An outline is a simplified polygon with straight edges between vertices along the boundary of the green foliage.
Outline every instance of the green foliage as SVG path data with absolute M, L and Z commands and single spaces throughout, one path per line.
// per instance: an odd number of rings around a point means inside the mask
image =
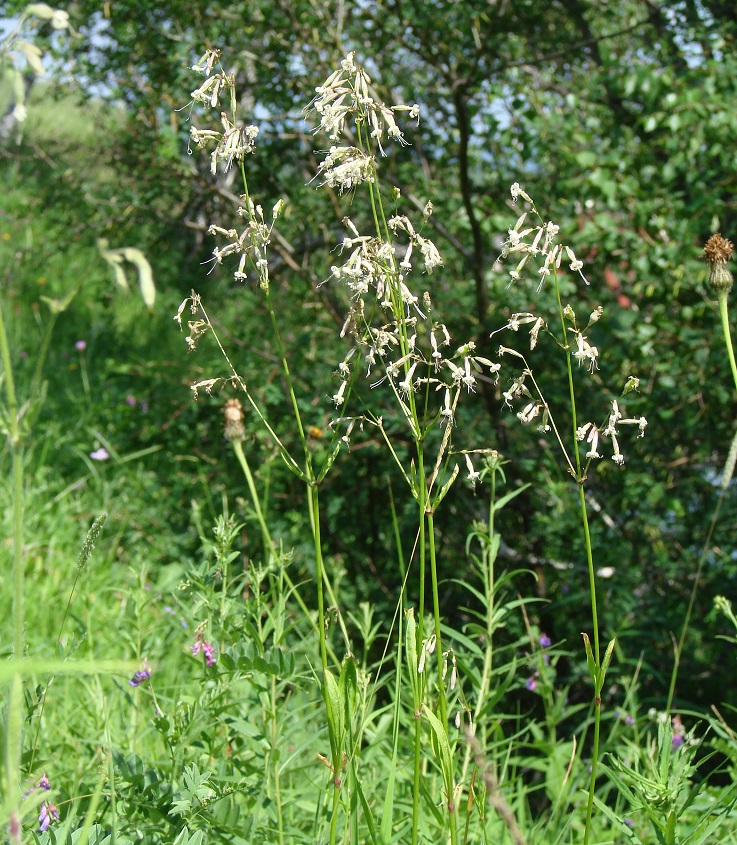
M 690 724 L 733 693 L 733 654 L 717 640 L 735 619 L 710 613 L 715 593 L 730 595 L 737 571 L 729 539 L 737 519 L 733 491 L 726 491 L 714 535 L 707 529 L 719 497 L 718 476 L 734 430 L 734 399 L 715 316 L 702 282 L 701 243 L 716 228 L 729 235 L 734 188 L 734 23 L 719 2 L 496 7 L 484 2 L 324 3 L 77 3 L 61 40 L 43 9 L 31 28 L 36 43 L 47 52 L 46 81 L 6 75 L 0 102 L 28 107 L 28 119 L 1 150 L 0 303 L 10 352 L 4 364 L 3 432 L 9 444 L 0 456 L 0 536 L 13 539 L 22 551 L 26 609 L 22 649 L 14 625 L 12 539 L 0 547 L 0 607 L 5 655 L 13 641 L 31 660 L 22 688 L 14 680 L 2 710 L 8 737 L 0 819 L 13 834 L 13 806 L 37 843 L 517 841 L 508 820 L 516 818 L 528 842 L 734 842 L 735 711 L 731 707 L 701 743 L 673 749 L 671 712 L 654 736 L 643 714 L 652 703 L 663 707 L 674 655 L 671 648 L 687 613 L 693 613 L 679 650 L 675 705 Z M 364 416 L 353 432 L 329 427 L 352 330 L 338 336 L 352 299 L 332 277 L 347 212 L 362 234 L 370 227 L 379 202 L 390 216 L 435 207 L 421 233 L 439 244 L 445 263 L 431 278 L 433 319 L 444 319 L 453 338 L 474 338 L 478 360 L 495 361 L 498 336 L 512 314 L 535 312 L 552 325 L 559 307 L 550 285 L 535 299 L 530 284 L 508 287 L 508 267 L 496 260 L 520 210 L 503 206 L 512 182 L 523 182 L 585 261 L 589 289 L 562 267 L 559 292 L 584 317 L 601 302 L 605 317 L 589 333 L 601 353 L 601 373 L 574 374 L 582 419 L 598 418 L 621 384 L 635 371 L 642 387 L 626 398 L 632 416 L 646 414 L 649 425 L 646 447 L 628 453 L 626 474 L 608 460 L 585 478 L 602 656 L 582 608 L 590 601 L 576 491 L 550 437 L 532 436 L 501 406 L 511 375 L 497 385 L 488 374 L 456 410 L 457 435 L 504 452 L 506 479 L 491 461 L 477 493 L 455 482 L 452 457 L 428 394 L 419 411 L 388 390 L 382 395 L 358 374 L 349 391 Z M 227 48 L 223 61 L 242 95 L 237 105 L 245 123 L 258 122 L 257 155 L 248 157 L 247 190 L 268 212 L 283 197 L 285 203 L 269 241 L 267 270 L 232 282 L 237 259 L 202 275 L 215 243 L 207 226 L 233 220 L 240 190 L 226 172 L 212 179 L 208 156 L 187 155 L 189 126 L 209 126 L 199 105 L 177 112 L 196 85 L 189 69 L 205 44 Z M 423 124 L 383 158 L 376 191 L 314 190 L 315 146 L 331 146 L 306 131 L 300 116 L 305 100 L 349 49 L 370 69 L 378 100 L 422 105 Z M 213 330 L 184 358 L 171 316 L 190 290 L 204 291 Z M 569 385 L 544 346 L 525 354 L 562 429 L 570 429 Z M 239 455 L 222 437 L 218 390 L 235 395 L 234 370 L 253 398 Z M 437 562 L 436 607 L 418 608 L 418 545 Z M 135 263 L 143 296 L 126 296 L 121 260 Z M 54 804 L 62 817 L 42 834 L 36 821 L 43 804 Z M 24 502 L 23 542 L 14 523 L 18 471 Z M 102 511 L 110 514 L 94 547 L 87 530 Z M 103 675 L 105 660 L 127 660 L 129 672 Z M 193 404 L 187 387 L 221 379 L 212 396 L 204 387 Z M 16 406 L 6 400 L 9 371 L 18 391 Z M 351 455 L 340 453 L 342 434 L 353 437 Z M 588 789 L 595 804 L 591 825 L 586 822 Z

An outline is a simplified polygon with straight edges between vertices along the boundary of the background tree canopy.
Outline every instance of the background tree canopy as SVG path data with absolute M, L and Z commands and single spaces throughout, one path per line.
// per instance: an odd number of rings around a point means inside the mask
M 713 230 L 733 235 L 737 164 L 737 15 L 728 2 L 491 2 L 442 0 L 361 3 L 296 0 L 105 2 L 79 0 L 68 8 L 76 36 L 65 40 L 42 31 L 56 57 L 56 70 L 34 86 L 30 116 L 18 145 L 9 137 L 1 151 L 5 230 L 22 235 L 23 247 L 5 254 L 5 285 L 20 300 L 43 278 L 44 293 L 59 296 L 84 277 L 84 288 L 62 330 L 71 342 L 89 325 L 100 374 L 96 389 L 114 398 L 132 391 L 150 406 L 144 422 L 122 419 L 111 400 L 108 417 L 88 423 L 113 436 L 121 453 L 152 445 L 165 447 L 150 459 L 162 482 L 141 488 L 159 518 L 179 528 L 183 548 L 194 542 L 186 507 L 198 472 L 234 497 L 240 490 L 220 432 L 217 398 L 192 404 L 185 386 L 218 366 L 214 348 L 188 360 L 170 317 L 192 286 L 205 296 L 246 379 L 263 385 L 263 400 L 275 413 L 284 400 L 274 354 L 262 329 L 265 313 L 252 284 L 236 285 L 230 266 L 205 266 L 215 245 L 206 228 L 234 219 L 238 189 L 227 176 L 212 180 L 206 156 L 190 155 L 189 129 L 200 117 L 188 102 L 197 82 L 189 68 L 206 47 L 221 47 L 224 68 L 236 76 L 242 116 L 259 126 L 258 154 L 247 161 L 251 192 L 268 209 L 282 196 L 287 204 L 273 245 L 271 277 L 310 423 L 323 430 L 334 411 L 326 387 L 345 350 L 338 335 L 347 303 L 327 280 L 343 230 L 337 197 L 314 190 L 316 151 L 330 145 L 303 121 L 304 99 L 350 49 L 366 65 L 386 102 L 421 105 L 420 128 L 404 127 L 409 147 L 393 145 L 382 167 L 408 207 L 435 206 L 430 223 L 446 264 L 433 278 L 433 302 L 455 338 L 475 337 L 479 353 L 495 360 L 500 329 L 514 312 L 554 313 L 552 294 L 527 282 L 509 286 L 509 268 L 497 262 L 503 240 L 519 214 L 510 199 L 509 185 L 519 181 L 585 261 L 589 310 L 605 306 L 591 339 L 602 353 L 594 384 L 621 386 L 631 373 L 640 377 L 640 392 L 629 396 L 628 412 L 649 418 L 647 437 L 628 449 L 626 473 L 609 461 L 598 465 L 589 482 L 597 565 L 608 573 L 601 617 L 607 635 L 620 637 L 622 662 L 644 660 L 644 689 L 661 690 L 718 493 L 718 481 L 735 428 L 735 397 L 699 250 Z M 551 637 L 573 641 L 580 636 L 572 609 L 586 602 L 583 543 L 570 505 L 574 491 L 554 450 L 503 408 L 504 373 L 498 386 L 487 380 L 465 412 L 480 442 L 504 454 L 510 483 L 531 485 L 503 515 L 503 562 L 535 572 L 527 587 L 547 600 L 537 611 Z M 387 456 L 368 437 L 334 473 L 324 528 L 343 594 L 390 608 L 399 582 L 388 506 L 392 472 Z M 710 614 L 714 593 L 734 593 L 737 562 L 730 547 L 737 533 L 737 503 L 732 483 L 708 557 L 679 692 L 681 700 L 709 703 L 735 689 L 715 637 L 721 623 Z M 151 316 L 138 303 L 112 303 L 109 277 L 96 243 L 141 249 L 153 266 L 159 297 Z M 305 572 L 311 564 L 298 558 L 305 528 L 295 502 L 300 496 L 260 434 L 248 446 L 270 487 L 273 513 Z M 445 577 L 463 570 L 467 515 L 483 516 L 484 501 L 458 485 L 439 526 Z M 565 408 L 567 386 L 548 367 L 544 351 L 529 358 L 548 385 L 550 405 Z M 61 431 L 58 468 L 71 472 L 76 432 Z M 19 351 L 37 342 L 31 312 L 17 338 Z M 155 534 L 143 511 L 120 530 Z M 449 618 L 462 613 L 450 582 L 442 599 Z M 350 215 L 359 224 L 369 211 L 357 196 Z M 589 414 L 603 416 L 602 396 L 591 396 Z M 169 546 L 156 551 L 163 563 L 177 555 Z M 10 2 L 2 14 L 17 14 L 25 4 Z M 575 680 L 586 668 L 570 666 Z

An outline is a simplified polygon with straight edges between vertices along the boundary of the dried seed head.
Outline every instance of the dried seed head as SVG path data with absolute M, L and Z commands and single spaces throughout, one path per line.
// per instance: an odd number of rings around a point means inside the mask
M 232 442 L 239 441 L 243 441 L 245 437 L 245 427 L 243 421 L 244 418 L 242 405 L 238 399 L 230 399 L 225 403 L 224 410 L 225 423 L 224 428 L 225 437 Z
M 733 276 L 726 264 L 732 257 L 734 248 L 732 243 L 717 233 L 711 236 L 707 241 L 704 248 L 704 259 L 708 262 L 710 270 L 708 283 L 715 294 L 726 293 L 731 289 L 733 282 Z
M 704 257 L 710 264 L 729 261 L 733 254 L 734 248 L 732 243 L 718 233 L 711 236 L 707 241 L 704 248 Z

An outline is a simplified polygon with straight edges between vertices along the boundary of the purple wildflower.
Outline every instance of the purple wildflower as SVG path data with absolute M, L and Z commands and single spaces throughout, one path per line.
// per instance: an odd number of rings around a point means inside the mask
M 87 347 L 87 343 L 83 340 L 80 340 L 75 343 L 75 347 L 80 353 L 85 351 Z
M 41 788 L 45 790 L 50 790 L 50 783 L 45 773 L 44 773 L 41 778 L 38 784 L 38 788 Z
M 673 732 L 672 737 L 672 749 L 675 750 L 679 749 L 685 742 L 685 729 L 679 716 L 677 715 L 671 719 L 671 724 Z
M 630 828 L 634 828 L 634 821 L 631 819 L 624 819 L 624 824 Z
M 198 631 L 196 634 L 196 640 L 190 648 L 193 655 L 197 656 L 200 652 L 204 654 L 205 658 L 206 666 L 210 667 L 216 663 L 216 649 L 210 642 L 205 639 L 202 631 Z
M 539 636 L 539 645 L 544 649 L 551 647 L 551 639 L 544 633 Z
M 525 686 L 528 691 L 532 691 L 536 689 L 537 683 L 536 677 L 537 673 L 536 673 L 528 678 L 525 683 Z
M 134 673 L 134 676 L 129 681 L 129 685 L 132 687 L 138 687 L 146 680 L 150 679 L 152 672 L 148 663 L 145 659 L 142 663 L 142 668 Z
M 110 455 L 104 447 L 101 447 L 89 454 L 91 458 L 96 461 L 104 461 L 109 459 Z
M 133 395 L 129 394 L 125 397 L 125 403 L 131 407 L 135 407 L 137 403 L 136 399 Z
M 42 802 L 38 818 L 40 828 L 40 832 L 45 832 L 53 821 L 59 819 L 59 812 L 55 805 L 46 802 Z

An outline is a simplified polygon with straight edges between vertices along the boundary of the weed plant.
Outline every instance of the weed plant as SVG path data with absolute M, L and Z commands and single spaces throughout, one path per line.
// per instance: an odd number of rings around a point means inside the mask
M 600 610 L 586 484 L 601 460 L 623 468 L 626 432 L 643 437 L 647 420 L 624 410 L 639 385 L 634 374 L 611 392 L 595 377 L 600 353 L 594 339 L 603 308 L 581 316 L 574 285 L 587 284 L 582 263 L 520 185 L 511 186 L 516 209 L 499 258 L 514 285 L 533 284 L 553 290 L 555 314 L 516 313 L 498 330 L 501 342 L 495 361 L 477 354 L 474 340 L 452 338 L 428 286 L 444 262 L 428 234 L 432 203 L 415 220 L 380 168 L 386 144 L 406 145 L 404 121 L 419 121 L 418 105 L 386 105 L 352 52 L 315 91 L 305 114 L 327 146 L 312 181 L 341 205 L 343 232 L 328 279 L 345 306 L 342 361 L 331 363 L 331 424 L 318 427 L 279 321 L 285 303 L 272 276 L 269 248 L 285 204 L 275 197 L 269 212 L 249 190 L 248 165 L 259 131 L 241 120 L 235 83 L 211 49 L 193 66 L 200 83 L 193 93 L 191 145 L 208 151 L 213 177 L 235 170 L 243 188 L 235 219 L 213 222 L 213 262 L 233 268 L 234 281 L 259 290 L 278 360 L 283 405 L 243 374 L 203 294 L 193 290 L 175 314 L 191 353 L 214 343 L 223 363 L 194 382 L 192 395 L 221 397 L 226 438 L 248 494 L 194 497 L 190 518 L 199 538 L 199 555 L 159 567 L 159 545 L 144 534 L 105 536 L 107 509 L 136 513 L 129 491 L 139 478 L 129 467 L 150 453 L 119 454 L 102 434 L 87 455 L 90 484 L 55 489 L 33 458 L 44 442 L 35 425 L 47 398 L 43 366 L 57 319 L 70 302 L 53 299 L 32 377 L 17 384 L 18 361 L 9 343 L 7 298 L 0 309 L 0 328 L 8 482 L 3 484 L 5 555 L 13 574 L 2 583 L 5 618 L 14 621 L 3 672 L 5 741 L 1 822 L 14 843 L 359 843 L 695 843 L 734 841 L 734 735 L 727 720 L 671 711 L 688 618 L 678 645 L 667 710 L 647 712 L 640 701 L 638 672 L 618 674 L 622 652 Z M 553 642 L 541 625 L 530 571 L 499 566 L 504 518 L 524 489 L 507 478 L 515 467 L 462 423 L 462 404 L 483 380 L 497 386 L 501 401 L 538 438 L 554 444 L 570 483 L 585 553 L 579 573 L 588 588 L 588 608 L 578 608 L 583 643 Z M 348 573 L 335 564 L 324 529 L 329 478 L 367 438 L 382 442 L 396 467 L 384 514 L 402 581 L 391 618 L 379 617 L 370 602 L 351 600 Z M 469 523 L 465 550 L 442 547 L 436 519 L 463 481 L 483 497 L 485 518 Z M 304 502 L 309 537 L 292 546 L 285 526 L 272 516 L 270 476 L 285 467 L 294 479 L 295 501 Z M 568 384 L 568 406 L 552 407 L 535 367 L 542 347 Z M 590 680 L 588 700 L 572 700 L 560 668 L 580 664 Z M 252 466 L 248 437 L 256 429 L 272 453 L 262 466 Z M 439 555 L 465 561 L 450 582 L 439 578 Z M 449 624 L 444 597 L 463 595 L 458 624 Z M 398 515 L 408 501 L 416 521 L 408 544 Z M 82 393 L 90 398 L 95 377 L 80 358 Z M 701 774 L 720 767 L 721 782 Z M 734 622 L 729 602 L 718 606 Z

